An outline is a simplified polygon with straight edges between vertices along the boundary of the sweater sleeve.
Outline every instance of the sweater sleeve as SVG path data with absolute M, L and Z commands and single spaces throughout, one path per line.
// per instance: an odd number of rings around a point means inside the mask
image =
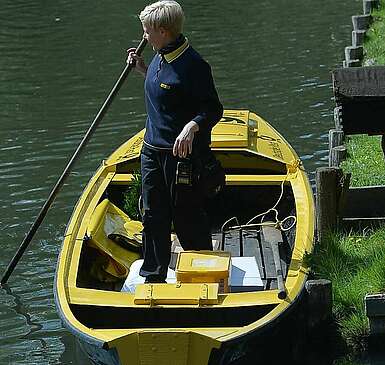
M 195 107 L 196 115 L 191 119 L 199 125 L 200 132 L 210 131 L 221 118 L 223 114 L 223 107 L 219 99 L 214 83 L 210 67 L 208 63 L 202 60 L 196 66 L 191 82 L 191 101 Z

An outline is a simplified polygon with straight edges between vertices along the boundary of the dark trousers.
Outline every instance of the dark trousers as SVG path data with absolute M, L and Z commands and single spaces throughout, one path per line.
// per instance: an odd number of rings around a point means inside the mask
M 178 238 L 184 250 L 212 250 L 211 236 L 208 218 L 203 207 L 203 197 L 197 187 L 175 185 L 176 170 L 178 158 L 173 156 L 172 151 L 160 151 L 152 149 L 144 145 L 142 149 L 141 156 L 142 194 L 144 212 L 143 219 L 143 236 L 144 262 L 139 274 L 145 277 L 150 281 L 163 281 L 166 277 L 171 255 L 171 227 L 172 221 Z

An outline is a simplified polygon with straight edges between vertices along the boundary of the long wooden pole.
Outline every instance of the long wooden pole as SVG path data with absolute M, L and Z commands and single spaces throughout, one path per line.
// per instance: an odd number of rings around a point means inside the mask
M 27 234 L 21 244 L 4 273 L 0 283 L 2 285 L 6 283 L 23 254 L 27 248 L 47 213 L 51 205 L 55 199 L 66 178 L 69 174 L 72 167 L 77 160 L 79 156 L 106 113 L 115 96 L 120 89 L 126 78 L 130 72 L 135 66 L 135 64 L 126 64 L 126 65 L 103 104 L 96 115 L 93 121 L 64 170 L 62 174 L 56 183 Z M 136 50 L 136 55 L 141 55 L 141 54 L 147 43 L 147 41 L 143 38 Z

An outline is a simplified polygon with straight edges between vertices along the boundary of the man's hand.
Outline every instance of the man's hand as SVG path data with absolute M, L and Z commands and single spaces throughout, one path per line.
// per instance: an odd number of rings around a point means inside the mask
M 128 55 L 126 63 L 133 65 L 135 62 L 135 70 L 142 74 L 144 77 L 146 76 L 147 68 L 142 57 L 137 55 L 135 52 L 136 50 L 136 48 L 131 48 L 127 49 L 127 51 Z
M 194 138 L 195 133 L 199 130 L 199 125 L 195 121 L 191 121 L 185 125 L 183 129 L 179 135 L 176 139 L 173 148 L 173 156 L 179 156 L 180 158 L 184 158 L 188 155 L 192 153 L 192 146 Z

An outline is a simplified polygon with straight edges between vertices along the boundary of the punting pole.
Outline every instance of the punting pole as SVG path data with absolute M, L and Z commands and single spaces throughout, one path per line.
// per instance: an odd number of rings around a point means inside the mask
M 120 89 L 131 70 L 135 67 L 135 63 L 125 64 L 125 67 L 95 117 L 93 121 L 64 170 L 62 174 L 56 183 L 27 234 L 21 244 L 14 256 L 10 262 L 1 279 L 0 286 L 6 284 L 8 279 L 25 251 L 56 197 L 66 178 L 69 175 L 71 168 L 77 160 L 81 152 L 84 148 L 106 113 L 115 96 Z M 136 54 L 140 56 L 147 43 L 147 40 L 143 38 L 136 49 Z

